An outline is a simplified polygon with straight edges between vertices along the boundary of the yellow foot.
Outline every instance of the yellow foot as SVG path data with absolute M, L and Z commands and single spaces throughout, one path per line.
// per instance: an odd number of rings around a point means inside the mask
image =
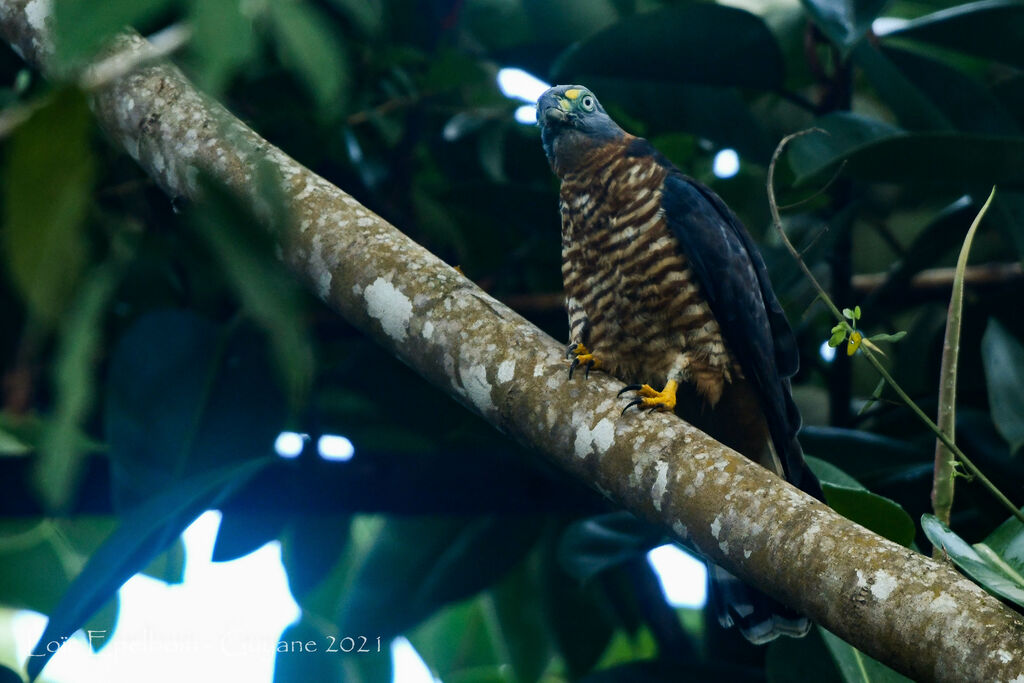
M 626 405 L 622 411 L 623 415 L 631 407 L 636 406 L 640 409 L 660 410 L 673 412 L 676 404 L 676 395 L 678 384 L 676 380 L 669 380 L 663 390 L 659 392 L 646 384 L 640 385 L 636 384 L 627 386 L 619 392 L 619 396 L 628 391 L 637 391 L 639 396 Z
M 600 369 L 602 364 L 582 343 L 569 344 L 566 355 L 573 358 L 569 371 L 569 378 L 571 379 L 575 370 L 580 367 L 584 367 L 586 378 L 589 378 L 589 372 L 593 369 Z

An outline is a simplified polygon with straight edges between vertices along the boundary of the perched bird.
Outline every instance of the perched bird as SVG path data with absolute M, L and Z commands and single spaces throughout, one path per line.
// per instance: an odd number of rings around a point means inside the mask
M 712 190 L 682 173 L 646 140 L 625 132 L 608 115 L 591 91 L 580 85 L 559 85 L 548 90 L 538 99 L 538 120 L 544 152 L 561 183 L 562 267 L 570 332 L 571 375 L 576 368 L 604 370 L 630 384 L 621 392 L 637 392 L 625 408 L 674 411 L 684 419 L 817 498 L 823 499 L 820 484 L 808 468 L 796 437 L 801 419 L 791 395 L 789 378 L 797 371 L 799 360 L 795 338 L 772 288 L 759 250 L 736 216 Z M 809 630 L 810 621 L 720 569 L 712 566 L 712 578 L 721 582 L 719 619 L 723 626 L 737 625 L 748 640 L 761 644 L 781 635 L 802 636 Z

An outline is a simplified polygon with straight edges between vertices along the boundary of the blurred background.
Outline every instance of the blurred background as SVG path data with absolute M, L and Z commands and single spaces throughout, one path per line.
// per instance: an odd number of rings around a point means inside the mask
M 793 387 L 806 424 L 801 437 L 835 509 L 908 546 L 931 551 L 917 519 L 929 510 L 934 439 L 859 355 L 826 344 L 834 322 L 771 228 L 765 184 L 768 160 L 781 137 L 812 126 L 828 131 L 794 141 L 777 168 L 776 187 L 787 233 L 840 307 L 860 306 L 864 334 L 907 332 L 899 343 L 880 342 L 889 370 L 926 412 L 934 415 L 952 267 L 968 227 L 994 184 L 1001 189 L 974 243 L 965 297 L 956 425 L 958 443 L 1016 504 L 1024 499 L 1024 364 L 1021 257 L 1024 247 L 1024 3 L 998 0 L 961 4 L 939 0 L 737 0 L 719 3 L 645 0 L 84 0 L 58 4 L 53 24 L 62 79 L 45 80 L 7 48 L 0 50 L 0 320 L 0 682 L 22 680 L 29 652 L 76 632 L 43 672 L 43 680 L 469 681 L 851 680 L 851 661 L 885 681 L 899 677 L 824 631 L 757 649 L 718 625 L 706 602 L 703 565 L 663 537 L 509 441 L 376 347 L 300 286 L 276 259 L 272 238 L 224 192 L 194 206 L 167 197 L 95 124 L 75 75 L 111 34 L 127 24 L 158 41 L 180 41 L 171 57 L 199 87 L 284 151 L 346 191 L 558 339 L 568 336 L 561 298 L 558 187 L 541 150 L 532 102 L 549 83 L 584 83 L 627 131 L 647 137 L 675 164 L 719 193 L 755 235 L 799 339 L 803 362 Z M 1024 572 L 1024 534 L 981 486 L 959 477 L 951 527 L 970 543 L 985 540 L 1019 576 Z

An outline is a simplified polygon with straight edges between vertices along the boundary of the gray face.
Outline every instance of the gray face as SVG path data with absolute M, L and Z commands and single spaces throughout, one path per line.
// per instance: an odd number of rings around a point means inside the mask
M 545 153 L 553 165 L 564 140 L 577 145 L 588 145 L 618 138 L 625 133 L 612 121 L 591 91 L 582 85 L 560 85 L 551 88 L 540 96 L 537 106 L 537 117 L 542 133 L 542 142 Z

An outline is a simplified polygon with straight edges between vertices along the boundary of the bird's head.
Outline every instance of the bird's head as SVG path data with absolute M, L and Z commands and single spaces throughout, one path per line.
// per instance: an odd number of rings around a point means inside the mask
M 541 131 L 542 144 L 548 159 L 555 171 L 571 169 L 595 147 L 627 135 L 609 116 L 590 90 L 580 85 L 559 85 L 549 89 L 542 94 L 537 103 L 537 118 Z

